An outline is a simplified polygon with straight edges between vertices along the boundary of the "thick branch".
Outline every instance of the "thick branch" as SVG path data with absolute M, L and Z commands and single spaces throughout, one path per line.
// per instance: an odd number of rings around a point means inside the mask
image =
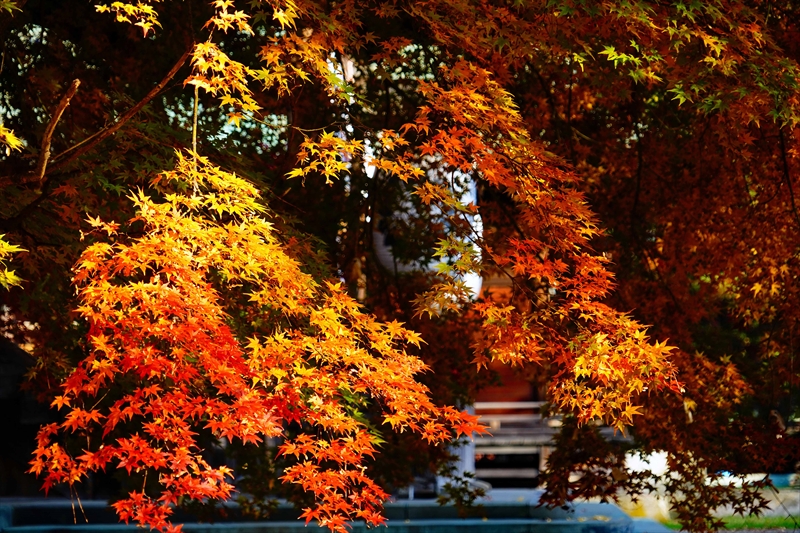
M 190 54 L 191 49 L 183 55 L 167 74 L 144 98 L 125 113 L 113 124 L 105 128 L 54 157 L 49 169 L 44 167 L 39 183 L 42 191 L 32 202 L 26 205 L 15 215 L 7 219 L 0 219 L 0 227 L 7 231 L 16 228 L 26 216 L 30 213 L 49 196 L 53 181 L 52 177 L 46 177 L 48 172 L 60 169 L 68 165 L 116 132 L 129 120 L 135 115 L 163 89 L 181 68 Z M 5 185 L 9 178 L 0 180 L 0 185 Z M 27 180 L 22 177 L 22 184 L 30 180 L 30 174 Z M 69 157 L 65 157 L 70 153 Z
M 76 93 L 81 81 L 76 78 L 72 83 L 67 91 L 64 95 L 56 108 L 46 129 L 43 137 L 37 166 L 35 174 L 37 180 L 40 184 L 44 178 L 48 161 L 50 157 L 50 147 L 55 128 L 67 106 Z
M 34 173 L 25 175 L 19 181 L 22 185 L 36 180 L 41 186 L 47 173 L 62 169 L 92 149 L 98 144 L 114 134 L 146 105 L 159 94 L 185 63 L 191 52 L 191 48 L 185 52 L 160 82 L 141 100 L 121 116 L 111 125 L 106 127 L 53 157 L 50 166 L 48 167 L 50 137 L 55 124 L 74 93 L 72 87 L 62 100 L 47 129 L 43 143 L 42 155 Z M 0 178 L 0 186 L 4 186 L 14 181 L 10 176 Z M 72 85 L 77 90 L 76 80 Z
M 53 160 L 59 162 L 53 165 L 52 169 L 55 170 L 65 167 L 90 150 L 95 146 L 112 135 L 117 131 L 163 90 L 163 89 L 176 74 L 184 64 L 192 50 L 187 50 L 176 63 L 161 81 L 141 100 L 120 117 L 115 123 L 103 129 L 76 145 L 57 155 Z M 67 157 L 66 157 L 69 152 L 73 152 Z

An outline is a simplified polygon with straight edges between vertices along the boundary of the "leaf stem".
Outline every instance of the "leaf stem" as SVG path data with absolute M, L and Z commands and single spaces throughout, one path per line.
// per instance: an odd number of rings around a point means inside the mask
M 194 96 L 193 119 L 192 142 L 192 149 L 194 153 L 194 171 L 197 172 L 197 133 L 198 111 L 198 101 L 199 87 L 196 83 L 194 86 Z
M 193 193 L 196 197 L 198 190 L 196 176 L 198 166 L 197 161 L 197 140 L 198 118 L 198 107 L 199 85 L 195 84 L 194 89 L 193 120 L 192 137 L 193 166 L 194 174 L 192 179 L 193 189 Z

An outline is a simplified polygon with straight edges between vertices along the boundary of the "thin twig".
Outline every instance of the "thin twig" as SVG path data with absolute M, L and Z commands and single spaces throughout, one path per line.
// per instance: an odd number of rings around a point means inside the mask
M 554 125 L 554 132 L 559 140 L 561 137 L 560 127 L 561 121 L 559 114 L 558 116 L 557 105 L 554 96 L 547 82 L 539 71 L 535 66 L 530 65 L 530 69 L 538 80 L 545 95 L 545 97 L 549 105 L 551 113 L 551 119 Z
M 62 116 L 64 111 L 76 93 L 81 81 L 75 78 L 69 88 L 62 98 L 57 106 L 45 131 L 42 141 L 36 172 L 36 177 L 39 183 L 43 181 L 48 161 L 50 158 L 50 147 L 52 138 L 57 124 Z
M 193 121 L 192 136 L 193 169 L 192 182 L 193 197 L 198 195 L 197 176 L 198 163 L 197 148 L 198 113 L 199 85 L 195 84 L 194 89 Z
M 75 504 L 73 494 L 77 490 L 73 487 L 75 486 L 70 485 L 70 495 L 71 505 L 73 517 L 73 524 L 77 524 L 77 520 L 75 508 Z
M 107 397 L 108 394 L 108 390 L 100 399 L 98 399 L 96 403 L 91 407 L 89 411 L 93 411 L 99 404 L 103 400 Z
M 636 178 L 634 196 L 630 216 L 630 231 L 633 237 L 636 231 L 636 214 L 640 197 L 643 166 L 643 154 L 642 135 L 641 131 L 637 129 L 637 139 L 636 143 L 637 151 L 637 159 Z
M 573 97 L 573 90 L 574 70 L 571 64 L 570 66 L 570 75 L 567 106 L 566 113 L 566 121 L 567 133 L 566 137 L 571 159 L 571 163 L 574 165 L 577 161 L 574 147 L 571 116 L 571 108 Z
M 790 196 L 790 203 L 795 220 L 800 228 L 800 215 L 799 215 L 796 207 L 792 183 L 791 182 L 788 160 L 783 128 L 779 128 L 779 135 L 782 157 L 784 178 L 787 184 Z
M 197 172 L 197 138 L 198 116 L 198 107 L 199 85 L 195 84 L 194 87 L 194 98 L 193 119 L 192 142 L 192 148 L 194 156 L 194 171 Z
M 88 523 L 89 521 L 84 509 L 80 498 L 76 489 L 75 494 L 75 496 L 78 502 L 79 506 L 80 509 L 84 519 L 85 523 Z
M 779 504 L 783 509 L 794 524 L 793 531 L 800 529 L 800 523 L 786 506 L 783 500 L 779 498 L 779 493 L 776 488 L 772 485 L 769 487 Z

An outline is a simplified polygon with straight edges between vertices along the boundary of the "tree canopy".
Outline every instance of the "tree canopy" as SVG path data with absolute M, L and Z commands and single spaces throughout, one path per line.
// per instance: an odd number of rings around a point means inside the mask
M 513 364 L 546 385 L 549 410 L 565 418 L 545 479 L 548 501 L 641 492 L 663 483 L 683 524 L 698 531 L 714 527 L 713 508 L 729 503 L 744 512 L 764 507 L 760 481 L 739 489 L 707 482 L 724 470 L 739 475 L 790 468 L 797 459 L 798 366 L 794 364 L 794 334 L 800 313 L 797 277 L 800 224 L 793 183 L 800 171 L 798 4 L 726 0 L 712 2 L 431 0 L 75 1 L 2 0 L 2 32 L 0 156 L 0 327 L 4 334 L 36 356 L 26 384 L 64 416 L 40 431 L 31 470 L 51 485 L 74 486 L 92 472 L 112 467 L 144 479 L 115 505 L 121 518 L 169 531 L 173 503 L 230 497 L 234 473 L 203 456 L 208 443 L 222 439 L 252 457 L 257 444 L 279 438 L 279 456 L 258 460 L 307 494 L 305 516 L 340 532 L 351 518 L 378 524 L 386 488 L 447 456 L 431 446 L 484 429 L 462 410 L 488 378 L 480 370 L 493 363 Z M 627 447 L 668 453 L 670 473 L 627 472 L 623 461 Z M 505 279 L 508 292 L 472 294 L 468 278 Z M 598 421 L 633 435 L 633 443 L 605 442 L 595 428 Z M 238 483 L 255 496 L 276 489 L 241 471 Z M 378 248 L 390 246 L 393 265 L 379 259 Z

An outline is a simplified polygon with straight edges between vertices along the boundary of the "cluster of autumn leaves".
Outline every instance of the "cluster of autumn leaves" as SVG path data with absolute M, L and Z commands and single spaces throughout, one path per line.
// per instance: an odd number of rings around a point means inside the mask
M 143 236 L 130 240 L 115 225 L 96 220 L 92 223 L 112 240 L 88 246 L 75 268 L 74 280 L 81 302 L 79 313 L 88 322 L 92 351 L 65 382 L 53 405 L 68 408 L 64 422 L 41 428 L 32 471 L 44 476 L 45 490 L 59 483 L 73 484 L 90 473 L 110 466 L 136 472 L 150 470 L 158 473 L 161 493 L 153 496 L 137 490 L 114 504 L 121 518 L 169 532 L 173 505 L 183 499 L 228 499 L 233 489 L 229 467 L 208 465 L 196 437 L 200 427 L 219 438 L 257 444 L 270 437 L 284 437 L 280 452 L 298 459 L 282 477 L 316 496 L 318 504 L 303 515 L 339 531 L 347 520 L 362 518 L 374 525 L 382 523 L 379 507 L 387 495 L 366 475 L 364 460 L 375 453 L 375 436 L 359 418 L 353 398 L 369 397 L 383 408 L 385 422 L 397 431 L 412 430 L 430 442 L 447 442 L 452 436 L 483 431 L 475 417 L 450 407 L 436 407 L 414 376 L 426 366 L 402 349 L 407 342 L 418 346 L 422 339 L 396 322 L 380 324 L 335 284 L 318 285 L 283 249 L 264 217 L 257 190 L 247 182 L 210 165 L 204 158 L 196 161 L 179 156 L 177 169 L 163 174 L 154 185 L 166 191 L 160 202 L 140 192 L 134 199 Z M 246 313 L 278 316 L 246 340 L 236 337 L 227 321 L 221 291 L 238 290 L 247 296 Z M 60 435 L 86 434 L 84 454 L 73 458 L 61 443 Z M 285 432 L 291 423 L 309 430 L 293 437 Z M 195 193 L 165 193 L 176 188 Z
M 615 284 L 607 256 L 592 249 L 592 240 L 603 234 L 584 194 L 581 177 L 532 135 L 531 118 L 508 91 L 522 71 L 534 76 L 534 59 L 545 53 L 562 59 L 571 79 L 592 59 L 593 46 L 577 26 L 559 22 L 579 8 L 566 1 L 539 11 L 523 2 L 508 6 L 487 2 L 318 2 L 283 0 L 250 3 L 245 11 L 231 0 L 215 0 L 202 6 L 209 15 L 191 52 L 192 72 L 185 82 L 216 98 L 233 126 L 260 118 L 264 97 L 297 98 L 304 86 L 317 85 L 346 116 L 347 127 L 304 133 L 287 179 L 341 181 L 360 164 L 407 185 L 422 205 L 447 219 L 449 233 L 438 245 L 442 276 L 414 301 L 418 315 L 437 317 L 471 313 L 482 325 L 470 340 L 476 363 L 539 364 L 549 375 L 548 396 L 554 408 L 582 424 L 598 419 L 621 431 L 643 413 L 658 428 L 658 421 L 642 409 L 651 392 L 680 393 L 674 353 L 686 378 L 707 373 L 731 385 L 720 394 L 719 406 L 734 406 L 747 386 L 736 374 L 649 339 L 644 326 L 607 303 Z M 157 475 L 158 491 L 136 490 L 115 504 L 120 518 L 169 532 L 172 507 L 181 500 L 227 499 L 233 491 L 232 471 L 204 460 L 200 434 L 251 444 L 281 438 L 280 454 L 294 459 L 281 478 L 313 494 L 316 503 L 302 515 L 338 532 L 353 518 L 381 524 L 380 506 L 386 495 L 365 468 L 378 449 L 378 432 L 362 413 L 368 407 L 380 411 L 379 420 L 396 431 L 411 431 L 433 444 L 484 431 L 475 418 L 455 408 L 436 405 L 417 377 L 427 366 L 409 351 L 424 349 L 425 339 L 396 321 L 378 320 L 337 283 L 310 276 L 270 222 L 257 187 L 195 153 L 177 151 L 175 165 L 130 194 L 136 218 L 120 223 L 90 217 L 95 233 L 72 270 L 81 319 L 88 325 L 88 354 L 68 376 L 53 404 L 64 412 L 64 421 L 41 428 L 31 471 L 44 478 L 45 489 L 64 482 L 71 487 L 92 472 L 111 467 Z M 624 2 L 610 3 L 581 19 L 583 25 L 601 17 L 600 34 L 610 34 L 621 19 L 640 40 L 624 50 L 607 46 L 599 54 L 638 83 L 658 84 L 671 75 L 697 78 L 695 86 L 671 83 L 671 95 L 707 110 L 734 97 L 717 79 L 754 54 L 763 39 L 750 13 L 737 11 L 742 24 L 724 41 L 694 23 L 694 10 L 678 17 Z M 345 70 L 350 54 L 375 46 L 371 62 L 388 72 L 403 65 L 416 43 L 401 35 L 377 37 L 364 23 L 387 24 L 404 17 L 425 28 L 440 61 L 416 77 L 410 67 L 405 82 L 414 90 L 417 105 L 395 129 L 356 124 L 350 106 L 372 107 Z M 505 224 L 514 229 L 502 238 L 490 236 L 491 212 L 465 200 L 453 181 L 464 176 L 503 196 L 514 209 Z M 99 3 L 97 10 L 140 28 L 145 37 L 159 37 L 159 1 Z M 474 304 L 462 278 L 467 275 L 507 278 L 514 297 L 501 301 L 488 296 Z M 778 94 L 774 66 L 760 56 L 750 67 L 777 100 L 781 120 L 794 124 L 795 94 Z M 664 59 L 694 39 L 710 49 L 701 71 Z M 789 267 L 775 263 L 752 287 L 753 296 L 778 290 Z M 226 53 L 225 39 L 250 38 L 256 51 L 253 65 Z M 21 283 L 4 265 L 19 249 L 0 237 L 0 286 Z M 530 38 L 537 28 L 567 36 L 576 49 L 565 49 L 558 38 Z M 551 122 L 571 122 L 571 110 L 560 120 L 558 95 L 550 94 Z M 12 151 L 22 146 L 12 132 L 0 126 L 0 141 Z M 603 170 L 586 165 L 579 170 L 590 176 Z M 486 234 L 473 221 L 485 214 Z M 82 456 L 67 450 L 79 440 Z
M 4 235 L 0 235 L 0 286 L 7 289 L 14 285 L 19 285 L 21 281 L 17 275 L 12 271 L 5 267 L 12 254 L 22 251 L 22 248 L 9 243 L 3 240 Z M 22 146 L 22 141 L 11 131 L 0 124 L 0 146 L 3 146 L 8 154 L 13 150 L 19 150 Z

